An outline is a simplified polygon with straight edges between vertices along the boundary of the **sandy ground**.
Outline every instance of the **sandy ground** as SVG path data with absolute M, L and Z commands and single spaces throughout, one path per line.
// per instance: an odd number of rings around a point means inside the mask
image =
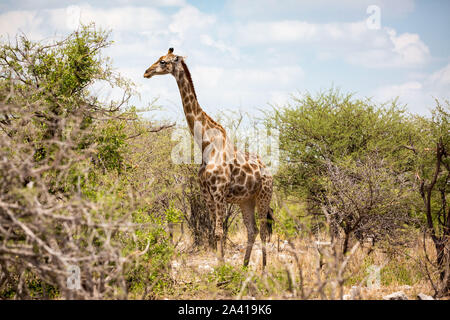
M 242 296 L 230 293 L 221 289 L 214 279 L 215 270 L 220 265 L 215 253 L 210 250 L 193 250 L 187 238 L 177 244 L 178 255 L 171 263 L 171 276 L 175 281 L 175 285 L 178 290 L 165 297 L 169 299 L 233 299 L 237 298 L 252 299 L 302 299 L 298 290 L 284 290 L 282 286 L 268 295 L 254 294 L 249 294 Z M 295 243 L 296 250 L 294 252 L 286 241 L 278 240 L 276 236 L 267 244 L 268 264 L 264 273 L 261 266 L 261 243 L 258 237 L 255 243 L 246 275 L 252 274 L 257 277 L 262 277 L 278 271 L 289 272 L 293 275 L 298 273 L 298 268 L 293 251 L 299 259 L 306 286 L 313 286 L 317 279 L 317 273 L 319 260 L 317 251 L 312 245 L 305 245 L 304 241 L 299 241 Z M 417 293 L 434 294 L 426 278 L 409 285 L 398 281 L 393 281 L 388 285 L 370 285 L 364 277 L 356 284 L 345 284 L 343 289 L 344 299 L 382 299 L 385 295 L 402 290 L 409 299 L 417 299 Z M 231 239 L 232 243 L 228 242 L 225 251 L 225 263 L 241 270 L 245 250 L 246 236 L 242 233 L 237 233 Z M 347 275 L 361 273 L 366 266 L 361 266 L 367 250 L 359 249 L 348 263 Z M 376 251 L 371 254 L 375 264 L 382 265 L 389 262 L 389 255 L 380 251 Z M 320 296 L 315 296 L 311 298 L 320 298 Z

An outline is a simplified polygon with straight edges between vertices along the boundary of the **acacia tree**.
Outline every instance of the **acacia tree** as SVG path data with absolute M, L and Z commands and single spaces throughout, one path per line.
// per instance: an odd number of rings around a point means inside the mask
M 327 164 L 325 202 L 322 208 L 332 229 L 343 232 L 342 250 L 343 254 L 347 252 L 352 235 L 362 242 L 369 239 L 374 243 L 381 240 L 385 240 L 392 244 L 401 244 L 407 231 L 406 225 L 413 222 L 409 215 L 411 207 L 410 203 L 413 198 L 411 194 L 411 185 L 406 174 L 399 175 L 387 166 L 379 154 L 375 154 L 357 162 L 333 164 L 330 160 Z
M 414 156 L 415 164 L 414 173 L 416 185 L 416 189 L 422 199 L 427 231 L 435 246 L 436 254 L 436 265 L 439 273 L 440 285 L 436 290 L 438 295 L 444 295 L 450 293 L 450 208 L 448 196 L 450 185 L 450 114 L 449 103 L 447 100 L 443 105 L 436 99 L 436 108 L 432 111 L 432 115 L 431 119 L 416 117 L 417 127 L 416 135 L 412 138 L 408 144 L 403 145 L 404 148 L 410 150 Z
M 267 126 L 276 128 L 280 133 L 280 166 L 275 178 L 277 189 L 288 195 L 295 195 L 306 201 L 308 214 L 321 217 L 323 213 L 322 207 L 329 204 L 326 182 L 330 172 L 330 162 L 333 166 L 343 163 L 350 163 L 354 164 L 372 155 L 377 154 L 381 157 L 388 168 L 397 175 L 401 175 L 411 169 L 412 163 L 412 157 L 407 150 L 398 147 L 409 141 L 412 125 L 404 108 L 400 107 L 394 102 L 389 105 L 376 106 L 370 99 L 358 99 L 349 94 L 342 94 L 336 89 L 314 95 L 307 93 L 300 97 L 294 97 L 290 103 L 283 107 L 274 109 L 267 122 Z M 351 188 L 356 186 L 353 182 Z M 339 171 L 346 176 L 344 171 Z

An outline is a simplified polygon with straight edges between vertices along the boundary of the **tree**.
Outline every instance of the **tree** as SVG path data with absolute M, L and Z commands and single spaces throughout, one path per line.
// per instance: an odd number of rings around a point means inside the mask
M 416 117 L 417 130 L 416 134 L 409 144 L 403 145 L 403 147 L 411 152 L 414 156 L 415 163 L 414 172 L 416 188 L 422 199 L 427 231 L 434 243 L 436 251 L 436 263 L 439 274 L 441 285 L 437 290 L 439 295 L 444 295 L 450 293 L 450 208 L 448 196 L 450 185 L 450 121 L 449 102 L 446 100 L 444 106 L 436 99 L 436 106 L 432 113 L 431 119 L 420 117 Z
M 405 109 L 393 103 L 389 107 L 385 105 L 378 107 L 368 99 L 356 99 L 350 94 L 345 95 L 336 90 L 331 90 L 326 93 L 320 93 L 315 97 L 308 93 L 300 97 L 293 97 L 292 102 L 286 106 L 274 109 L 267 122 L 267 126 L 277 128 L 280 133 L 281 166 L 277 177 L 278 186 L 287 191 L 315 194 L 321 190 L 315 178 L 326 172 L 326 162 L 347 158 L 356 159 L 375 151 L 386 156 L 388 160 L 395 163 L 400 170 L 404 171 L 408 165 L 408 153 L 396 147 L 409 139 L 410 125 Z
M 154 216 L 149 214 L 147 202 L 136 196 L 136 190 L 123 173 L 132 172 L 127 154 L 129 137 L 137 134 L 132 129 L 141 129 L 132 124 L 137 118 L 135 109 L 127 103 L 133 92 L 131 84 L 114 72 L 107 59 L 101 57 L 101 50 L 109 46 L 108 33 L 97 30 L 93 24 L 81 28 L 60 41 L 43 43 L 30 41 L 22 34 L 12 43 L 3 43 L 0 47 L 0 298 L 124 298 L 135 285 L 134 279 L 139 278 L 145 295 L 152 282 L 167 278 L 167 258 L 171 251 L 164 230 L 164 224 Z M 124 92 L 120 100 L 102 101 L 92 93 L 93 85 L 103 81 Z M 137 262 L 151 259 L 152 263 L 145 268 L 136 268 Z
M 412 130 L 412 125 L 404 108 L 400 107 L 394 102 L 389 105 L 376 106 L 370 99 L 357 99 L 349 94 L 342 94 L 337 90 L 332 89 L 328 92 L 320 93 L 315 96 L 307 93 L 300 97 L 294 97 L 291 103 L 283 107 L 274 109 L 267 121 L 267 126 L 277 128 L 280 133 L 280 168 L 275 176 L 277 188 L 288 195 L 298 196 L 306 201 L 308 205 L 308 213 L 316 215 L 323 215 L 322 207 L 328 203 L 325 182 L 324 178 L 329 174 L 329 164 L 350 163 L 354 166 L 358 161 L 362 161 L 369 156 L 378 154 L 394 174 L 400 175 L 410 170 L 412 163 L 412 157 L 407 150 L 399 147 L 409 140 Z
M 359 241 L 363 242 L 370 239 L 372 244 L 380 240 L 386 240 L 390 244 L 402 244 L 403 236 L 408 230 L 407 225 L 412 223 L 409 213 L 411 208 L 412 190 L 407 174 L 399 175 L 390 169 L 379 154 L 375 154 L 355 162 L 335 164 L 329 161 L 327 165 L 327 172 L 325 176 L 326 186 L 326 191 L 325 195 L 326 203 L 322 208 L 332 229 L 341 230 L 343 234 L 342 252 L 345 254 L 349 248 L 349 243 L 351 236 L 355 236 Z

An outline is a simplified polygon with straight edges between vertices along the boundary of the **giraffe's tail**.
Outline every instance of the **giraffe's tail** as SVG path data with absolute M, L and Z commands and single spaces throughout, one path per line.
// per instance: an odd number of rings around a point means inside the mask
M 268 240 L 270 243 L 270 240 L 273 230 L 274 217 L 273 214 L 273 209 L 269 207 L 269 211 L 268 209 L 266 220 L 268 233 Z

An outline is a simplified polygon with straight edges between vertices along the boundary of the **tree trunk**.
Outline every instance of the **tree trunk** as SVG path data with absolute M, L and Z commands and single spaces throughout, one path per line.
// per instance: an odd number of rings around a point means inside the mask
M 437 256 L 437 264 L 439 271 L 441 286 L 439 294 L 441 296 L 446 296 L 450 294 L 450 250 L 448 240 L 446 242 L 443 238 L 437 239 L 436 238 L 435 245 Z
M 343 248 L 342 252 L 344 256 L 347 253 L 348 249 L 349 241 L 351 233 L 352 232 L 349 232 L 345 231 L 345 235 L 343 244 Z
M 442 227 L 440 234 L 435 228 L 433 221 L 431 201 L 433 188 L 435 187 L 441 168 L 442 159 L 445 153 L 444 146 L 441 138 L 436 146 L 436 161 L 434 174 L 432 179 L 428 185 L 422 180 L 420 187 L 420 192 L 425 206 L 427 222 L 427 227 L 435 246 L 436 254 L 436 262 L 439 272 L 441 286 L 438 295 L 443 296 L 450 294 L 450 216 L 445 214 L 446 207 L 445 192 L 444 193 L 444 200 L 442 209 L 444 212 L 444 220 L 441 225 Z

